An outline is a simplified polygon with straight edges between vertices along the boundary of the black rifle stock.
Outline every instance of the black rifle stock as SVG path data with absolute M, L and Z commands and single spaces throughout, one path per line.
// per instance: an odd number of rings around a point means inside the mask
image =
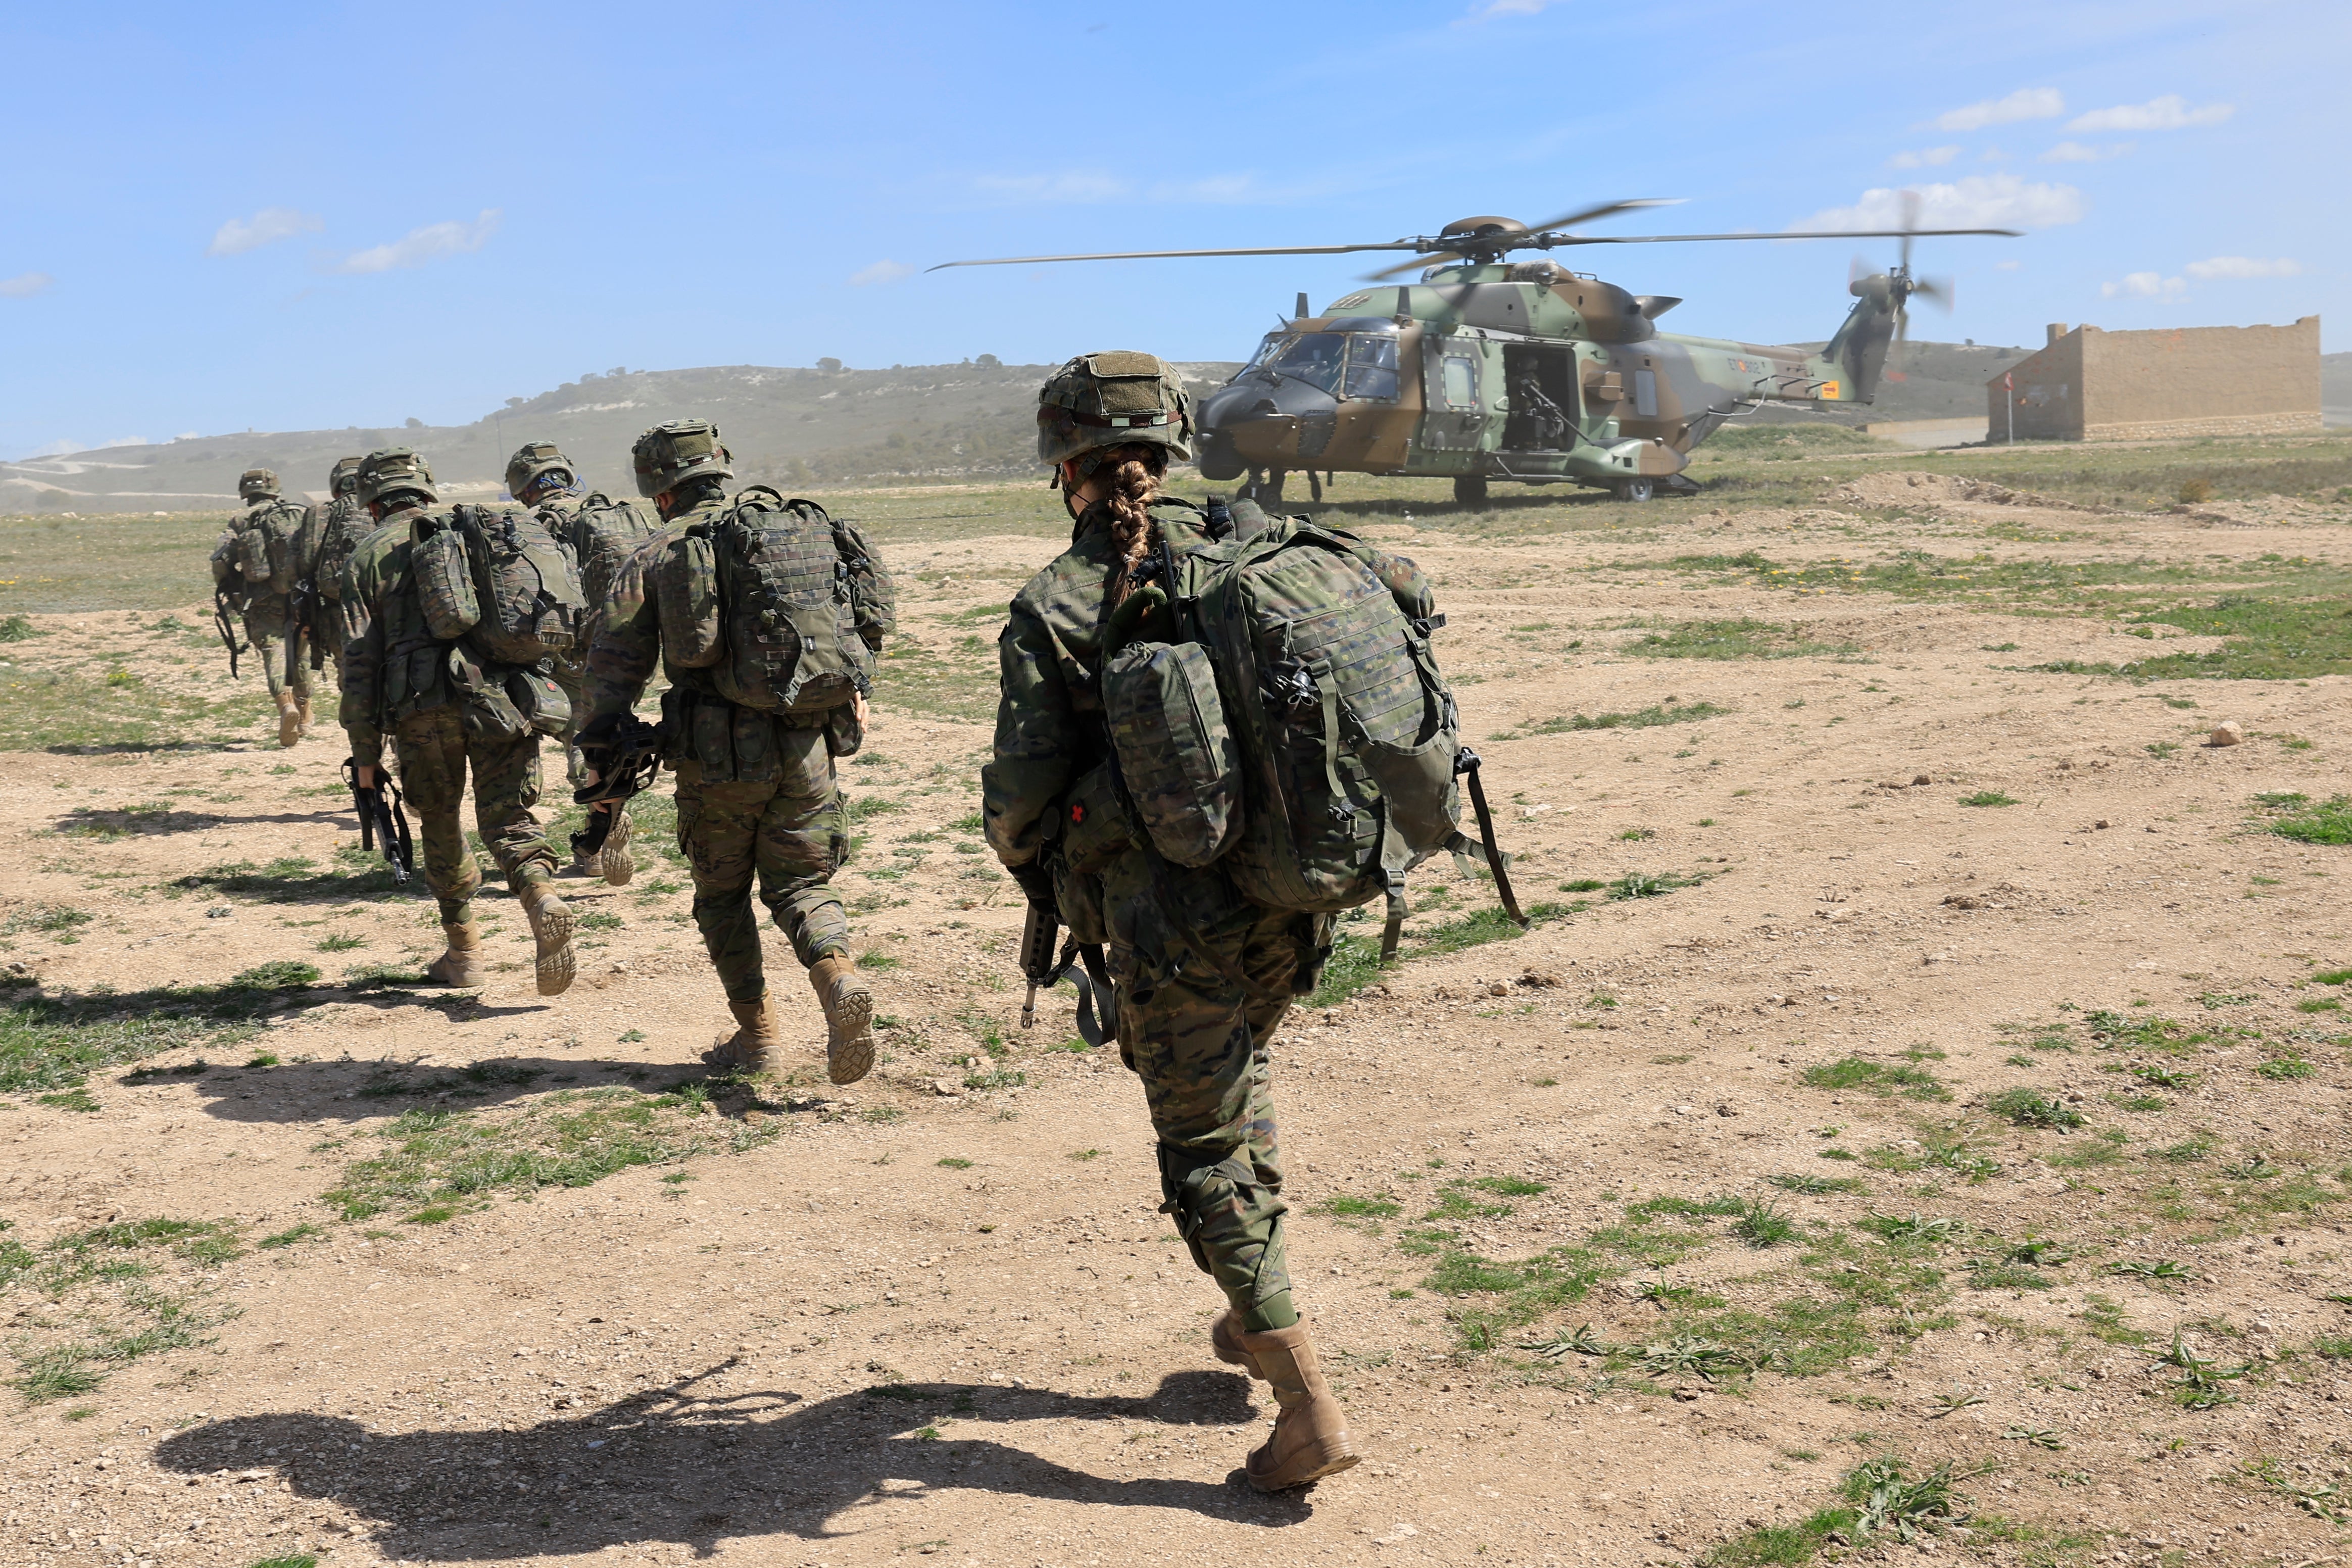
M 1034 901 L 1027 904 L 1018 956 L 1019 964 L 1028 983 L 1026 997 L 1020 1016 L 1021 1026 L 1025 1029 L 1034 1026 L 1037 994 L 1041 987 L 1051 988 L 1060 978 L 1055 964 L 1055 942 L 1060 924 L 1057 910 Z
M 240 653 L 246 650 L 239 641 L 231 613 L 228 596 L 226 592 L 216 592 L 215 616 L 215 627 L 223 641 L 229 656 L 233 679 L 242 679 L 238 663 Z
M 597 773 L 596 781 L 574 791 L 573 804 L 590 808 L 586 826 L 571 839 L 576 854 L 585 857 L 600 851 L 611 831 L 615 816 L 634 795 L 650 787 L 659 772 L 669 732 L 667 724 L 649 724 L 630 715 L 623 715 L 614 724 L 593 726 L 580 737 L 581 750 Z
M 359 782 L 357 763 L 346 760 L 342 769 L 352 790 L 360 825 L 363 851 L 381 851 L 397 884 L 406 884 L 414 868 L 413 843 L 400 791 L 387 774 L 381 774 L 382 784 L 365 786 Z

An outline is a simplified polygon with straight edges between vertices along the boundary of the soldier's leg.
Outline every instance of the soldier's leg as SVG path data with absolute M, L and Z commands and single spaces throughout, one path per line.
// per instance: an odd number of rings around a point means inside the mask
M 730 1003 L 757 1003 L 765 990 L 759 927 L 751 897 L 759 823 L 773 790 L 772 784 L 732 783 L 705 784 L 700 763 L 688 758 L 677 765 L 676 798 L 679 849 L 689 861 L 695 889 L 692 914 Z
M 761 822 L 757 848 L 761 897 L 804 965 L 827 1022 L 827 1075 L 836 1085 L 858 1081 L 871 1069 L 875 1047 L 871 1031 L 872 995 L 848 953 L 849 931 L 840 899 L 828 883 L 847 852 L 845 803 L 837 788 L 834 763 L 823 730 L 782 730 L 774 731 L 779 782 Z
M 573 917 L 551 884 L 557 859 L 534 812 L 541 790 L 541 738 L 535 731 L 518 739 L 473 740 L 468 743 L 478 833 L 528 918 L 536 942 L 535 971 L 538 992 L 544 995 L 559 994 L 570 985 L 577 969 L 572 945 Z
M 445 707 L 404 720 L 398 728 L 395 769 L 407 808 L 418 817 L 425 879 L 436 897 L 447 951 L 427 969 L 436 980 L 453 985 L 478 985 L 483 980 L 471 901 L 480 883 L 480 873 L 465 838 L 459 814 L 465 793 L 466 752 L 463 731 L 454 708 Z
M 1257 1331 L 1296 1324 L 1281 1218 L 1286 1212 L 1266 1046 L 1300 967 L 1301 917 L 1269 914 L 1242 901 L 1215 874 L 1177 871 L 1169 883 L 1180 908 L 1168 910 L 1148 883 L 1131 875 L 1112 877 L 1112 964 L 1120 980 L 1120 1040 L 1142 1082 L 1158 1140 L 1164 1200 L 1197 1265 L 1214 1279 L 1244 1327 Z M 1231 976 L 1188 944 L 1187 937 L 1234 973 Z
M 280 746 L 292 747 L 300 738 L 302 725 L 296 697 L 289 689 L 289 669 L 292 639 L 287 633 L 285 604 L 281 601 L 258 601 L 245 613 L 244 622 L 247 638 L 256 659 L 262 667 L 278 716 Z
M 576 738 L 587 717 L 584 662 L 559 658 L 551 662 L 551 675 L 568 699 L 570 717 L 560 736 L 566 756 L 567 779 L 576 790 L 584 780 L 585 762 L 576 744 Z
M 805 967 L 828 957 L 847 955 L 850 931 L 839 896 L 828 884 L 847 851 L 845 805 L 836 784 L 835 766 L 822 730 L 779 730 L 775 731 L 779 777 L 761 818 L 757 847 L 760 895 Z

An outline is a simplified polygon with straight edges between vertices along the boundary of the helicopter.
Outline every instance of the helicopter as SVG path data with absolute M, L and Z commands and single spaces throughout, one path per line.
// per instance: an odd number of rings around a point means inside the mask
M 1461 217 L 1431 235 L 1375 243 L 1003 258 L 943 262 L 930 268 L 1102 260 L 1412 252 L 1314 315 L 1306 296 L 1226 384 L 1202 397 L 1196 415 L 1195 460 L 1203 478 L 1219 482 L 1248 477 L 1239 493 L 1269 507 L 1280 504 L 1287 475 L 1305 471 L 1315 500 L 1334 473 L 1450 478 L 1457 504 L 1485 505 L 1492 481 L 1598 487 L 1628 502 L 1698 489 L 1684 474 L 1693 449 L 1722 426 L 1773 402 L 1822 407 L 1871 404 L 1891 345 L 1904 337 L 1912 298 L 1950 305 L 1951 285 L 1912 273 L 1911 245 L 1918 236 L 2018 236 L 2007 228 L 1918 228 L 1916 195 L 1907 192 L 1899 229 L 1595 237 L 1574 227 L 1632 210 L 1674 204 L 1655 197 L 1608 201 L 1531 226 L 1504 216 Z M 1515 254 L 1581 246 L 1897 237 L 1900 258 L 1890 270 L 1849 274 L 1853 307 L 1822 353 L 1658 331 L 1655 321 L 1682 301 L 1677 296 L 1639 295 L 1545 258 L 1512 260 Z

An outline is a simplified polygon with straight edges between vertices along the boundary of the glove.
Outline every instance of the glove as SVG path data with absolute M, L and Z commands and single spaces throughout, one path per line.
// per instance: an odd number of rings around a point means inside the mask
M 1051 874 L 1040 857 L 1019 865 L 1006 867 L 1006 870 L 1021 888 L 1029 903 L 1051 909 L 1057 905 Z

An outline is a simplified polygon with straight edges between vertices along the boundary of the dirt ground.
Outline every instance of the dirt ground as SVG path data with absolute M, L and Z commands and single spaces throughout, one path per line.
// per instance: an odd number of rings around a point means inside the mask
M 333 731 L 280 753 L 249 709 L 218 749 L 19 750 L 0 772 L 0 908 L 21 1052 L 89 1042 L 102 1057 L 0 1101 L 0 1276 L 18 1380 L 5 1415 L 0 1562 L 65 1564 L 737 1563 L 1630 1564 L 1952 1555 L 1993 1563 L 2341 1562 L 2352 1508 L 2352 1068 L 2338 996 L 2352 958 L 2344 847 L 2268 833 L 2277 812 L 2336 795 L 2352 735 L 2344 679 L 2129 681 L 2086 667 L 2213 648 L 2221 637 L 1967 588 L 1920 595 L 1858 574 L 1908 550 L 2000 563 L 2182 562 L 2213 573 L 2343 554 L 2345 507 L 2113 515 L 1898 484 L 1790 511 L 1658 504 L 1654 524 L 1477 540 L 1396 521 L 1366 530 L 1432 571 L 1451 619 L 1439 639 L 1537 925 L 1496 942 L 1491 890 L 1441 858 L 1417 874 L 1407 962 L 1294 1012 L 1274 1045 L 1297 1279 L 1365 1463 L 1302 1494 L 1258 1498 L 1239 1479 L 1268 1413 L 1207 1348 L 1216 1298 L 1161 1216 L 1142 1098 L 1111 1052 L 1071 1048 L 1070 994 L 1018 1029 L 1017 900 L 973 832 L 986 724 L 879 701 L 866 755 L 843 770 L 866 838 L 839 878 L 887 1025 L 876 1076 L 839 1092 L 821 1081 L 821 1019 L 772 932 L 771 966 L 804 1058 L 757 1087 L 707 1083 L 696 1058 L 727 1023 L 653 808 L 633 885 L 567 883 L 590 918 L 577 986 L 538 998 L 512 905 L 490 898 L 495 981 L 475 1000 L 401 984 L 436 949 L 432 906 L 360 861 Z M 992 610 L 1051 547 L 1009 535 L 897 549 L 908 629 L 932 690 L 990 679 Z M 153 627 L 163 608 L 33 617 L 6 659 L 220 689 L 226 674 Z M 121 1047 L 109 1027 L 179 1008 L 178 1033 Z

